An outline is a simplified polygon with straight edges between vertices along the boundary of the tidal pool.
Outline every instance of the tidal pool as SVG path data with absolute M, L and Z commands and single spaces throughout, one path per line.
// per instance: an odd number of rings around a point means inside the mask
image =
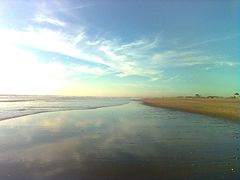
M 88 110 L 55 112 L 31 115 L 23 117 L 0 121 L 0 179 L 118 179 L 229 179 L 240 179 L 240 161 L 239 157 L 240 151 L 240 124 L 221 119 L 188 113 L 146 106 L 134 101 L 127 104 L 119 106 Z

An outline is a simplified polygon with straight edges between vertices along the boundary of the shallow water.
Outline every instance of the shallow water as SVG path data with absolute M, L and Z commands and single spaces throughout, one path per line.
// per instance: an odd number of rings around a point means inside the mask
M 109 179 L 135 179 L 164 179 L 168 178 L 172 179 L 239 179 L 240 129 L 240 124 L 206 116 L 152 107 L 142 105 L 138 102 L 132 102 L 125 105 L 96 109 L 77 111 L 54 112 L 28 116 L 2 121 L 0 123 L 0 179 Z

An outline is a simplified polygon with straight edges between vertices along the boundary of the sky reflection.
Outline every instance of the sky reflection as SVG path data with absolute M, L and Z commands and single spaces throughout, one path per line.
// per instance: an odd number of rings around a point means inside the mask
M 236 160 L 238 143 L 234 137 L 234 133 L 239 135 L 240 125 L 229 122 L 219 119 L 209 118 L 204 116 L 144 106 L 137 102 L 133 102 L 123 106 L 81 111 L 72 111 L 48 113 L 23 117 L 0 122 L 0 177 L 16 179 L 20 177 L 25 178 L 31 178 L 44 177 L 52 179 L 62 177 L 117 177 L 121 176 L 128 177 L 136 176 L 148 177 L 152 176 L 169 177 L 210 177 L 214 178 L 218 177 L 236 177 L 238 163 Z

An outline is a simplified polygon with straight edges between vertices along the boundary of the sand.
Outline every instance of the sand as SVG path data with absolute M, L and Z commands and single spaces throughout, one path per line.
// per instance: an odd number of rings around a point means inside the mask
M 240 121 L 240 99 L 236 98 L 228 99 L 230 98 L 209 98 L 211 99 L 205 98 L 147 98 L 142 100 L 145 105 L 155 106 L 158 107 L 167 108 L 195 113 L 202 114 L 210 116 L 223 118 L 231 120 L 236 120 Z

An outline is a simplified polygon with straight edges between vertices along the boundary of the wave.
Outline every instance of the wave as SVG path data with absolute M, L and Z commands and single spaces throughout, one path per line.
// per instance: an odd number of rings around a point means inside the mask
M 1 96 L 0 94 L 0 120 L 3 120 L 13 118 L 40 113 L 49 112 L 63 111 L 70 110 L 79 110 L 94 109 L 104 107 L 109 107 L 111 106 L 122 105 L 127 103 L 131 100 L 128 98 L 102 97 L 77 97 L 73 96 L 69 97 L 63 96 L 36 96 L 18 95 L 20 96 L 15 95 Z

